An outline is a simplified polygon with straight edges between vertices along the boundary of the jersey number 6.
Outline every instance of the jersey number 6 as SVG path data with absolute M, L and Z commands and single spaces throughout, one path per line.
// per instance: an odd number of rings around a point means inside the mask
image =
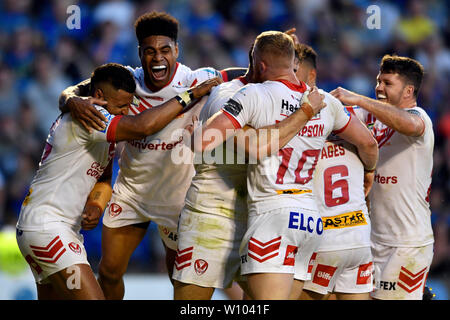
M 323 173 L 324 185 L 324 196 L 325 204 L 329 207 L 345 204 L 349 201 L 349 188 L 347 179 L 345 179 L 348 175 L 348 170 L 347 166 L 343 165 L 339 165 L 325 169 Z M 333 191 L 339 188 L 341 189 L 341 195 L 333 198 Z M 341 179 L 337 180 L 333 182 L 332 175 L 339 175 Z

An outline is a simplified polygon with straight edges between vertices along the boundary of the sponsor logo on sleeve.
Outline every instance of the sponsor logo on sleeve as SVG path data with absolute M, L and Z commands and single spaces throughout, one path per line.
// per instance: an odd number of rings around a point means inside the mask
M 241 104 L 236 101 L 232 99 L 229 99 L 225 104 L 223 108 L 226 111 L 236 117 L 237 116 L 239 115 L 243 108 Z

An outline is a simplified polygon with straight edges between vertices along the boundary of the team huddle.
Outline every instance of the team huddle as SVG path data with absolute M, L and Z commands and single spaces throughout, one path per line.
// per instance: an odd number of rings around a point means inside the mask
M 328 93 L 316 87 L 316 51 L 299 42 L 293 31 L 267 31 L 259 34 L 249 52 L 249 67 L 220 70 L 208 67 L 193 70 L 178 62 L 178 21 L 167 13 L 151 12 L 137 18 L 135 25 L 141 67 L 133 68 L 111 63 L 97 67 L 88 80 L 64 90 L 60 98 L 61 114 L 51 128 L 39 166 L 23 204 L 17 225 L 17 242 L 35 277 L 39 299 L 123 299 L 125 290 L 123 278 L 132 254 L 144 237 L 150 222 L 156 223 L 165 249 L 168 274 L 173 286 L 175 300 L 211 299 L 215 289 L 228 289 L 237 283 L 245 299 L 368 299 L 421 299 L 433 255 L 433 237 L 428 199 L 431 182 L 434 139 L 431 119 L 416 103 L 424 70 L 418 62 L 410 58 L 387 55 L 381 60 L 374 100 L 339 87 Z M 80 231 L 94 229 L 103 215 L 102 253 L 97 279 L 89 264 Z M 122 142 L 117 180 L 111 187 L 112 165 L 117 142 Z M 75 269 L 80 274 L 80 284 L 76 289 L 66 285 Z M 185 161 L 174 161 L 182 153 Z

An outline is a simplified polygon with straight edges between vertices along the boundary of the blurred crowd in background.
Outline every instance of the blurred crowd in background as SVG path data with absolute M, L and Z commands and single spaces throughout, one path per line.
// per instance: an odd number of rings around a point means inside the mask
M 140 14 L 153 10 L 168 12 L 180 20 L 179 45 L 180 52 L 179 61 L 193 69 L 209 66 L 219 69 L 230 67 L 246 67 L 248 63 L 248 51 L 257 34 L 266 30 L 286 30 L 295 26 L 298 38 L 313 47 L 318 54 L 318 86 L 328 91 L 340 86 L 373 98 L 380 59 L 385 54 L 406 55 L 423 63 L 426 73 L 417 103 L 432 117 L 435 133 L 434 168 L 430 201 L 436 241 L 434 259 L 430 273 L 430 277 L 450 275 L 450 110 L 447 106 L 450 99 L 450 46 L 449 1 L 443 0 L 356 1 L 338 0 L 168 0 L 141 1 L 121 0 L 99 1 L 55 0 L 2 0 L 0 4 L 0 228 L 15 225 L 21 205 L 40 159 L 49 128 L 59 114 L 58 99 L 63 89 L 89 77 L 95 67 L 106 62 L 115 62 L 136 67 L 140 65 L 133 23 Z M 160 241 L 153 225 L 144 241 L 134 254 L 129 271 L 159 272 L 164 270 Z M 101 224 L 95 230 L 85 233 L 85 244 L 94 270 L 101 253 Z M 369 29 L 367 23 L 370 14 L 366 10 L 372 3 L 380 7 L 381 29 Z M 66 8 L 76 4 L 81 12 L 80 28 L 70 29 L 66 23 L 71 14 Z

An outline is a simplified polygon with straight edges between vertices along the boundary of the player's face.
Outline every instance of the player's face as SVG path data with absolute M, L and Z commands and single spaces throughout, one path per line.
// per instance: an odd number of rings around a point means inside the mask
M 377 84 L 375 89 L 376 93 L 376 98 L 381 101 L 388 103 L 395 106 L 399 106 L 400 105 L 405 87 L 405 83 L 399 74 L 395 73 L 379 73 L 377 77 Z
M 133 94 L 121 89 L 117 90 L 111 89 L 110 90 L 106 89 L 104 92 L 103 98 L 107 101 L 106 108 L 110 114 L 117 115 L 127 115 L 129 110 L 130 105 L 133 99 Z
M 157 35 L 147 37 L 143 40 L 139 48 L 141 62 L 144 72 L 146 85 L 153 91 L 157 91 L 164 87 L 170 80 L 175 70 L 176 62 L 178 55 L 178 46 L 172 39 L 166 36 Z
M 303 62 L 299 62 L 297 66 L 297 71 L 295 72 L 297 79 L 304 82 L 310 84 L 308 83 L 310 70 L 311 69 L 307 63 Z

